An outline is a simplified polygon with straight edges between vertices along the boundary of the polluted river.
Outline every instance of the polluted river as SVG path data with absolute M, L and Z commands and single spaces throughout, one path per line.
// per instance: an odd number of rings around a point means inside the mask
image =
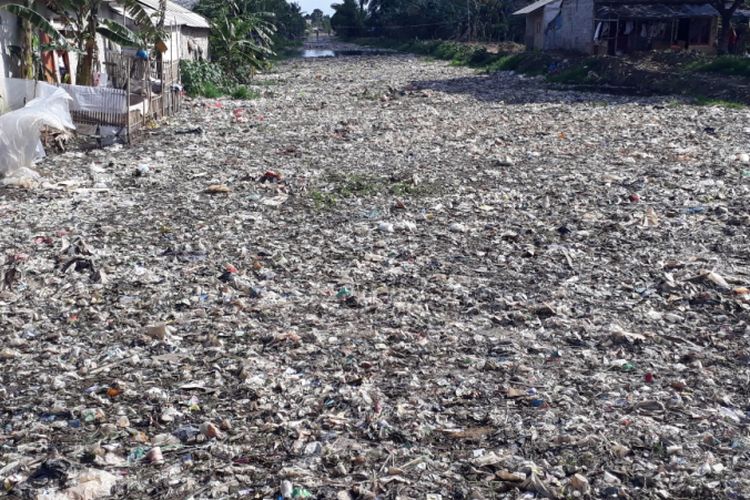
M 506 72 L 486 74 L 404 54 L 346 55 L 324 46 L 306 49 L 325 52 L 289 60 L 254 81 L 257 100 L 187 99 L 182 113 L 141 135 L 132 145 L 51 155 L 37 166 L 45 179 L 31 190 L 0 189 L 0 246 L 3 250 L 0 290 L 0 481 L 11 498 L 420 498 L 437 499 L 614 497 L 627 498 L 743 498 L 750 490 L 748 420 L 750 269 L 750 164 L 748 110 L 689 105 L 676 98 L 616 96 L 548 88 L 543 81 Z

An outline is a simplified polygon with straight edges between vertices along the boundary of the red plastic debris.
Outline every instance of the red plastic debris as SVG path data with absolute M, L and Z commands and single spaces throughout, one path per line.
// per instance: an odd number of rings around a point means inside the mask
M 259 182 L 280 182 L 283 178 L 281 174 L 272 170 L 268 170 L 263 174 L 259 180 Z

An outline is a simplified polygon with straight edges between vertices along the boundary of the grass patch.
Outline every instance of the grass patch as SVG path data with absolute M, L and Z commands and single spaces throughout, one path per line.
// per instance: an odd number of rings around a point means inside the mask
M 310 198 L 317 209 L 331 209 L 340 202 L 352 198 L 365 198 L 380 195 L 388 195 L 395 196 L 400 198 L 427 195 L 434 191 L 435 186 L 430 184 L 415 184 L 410 180 L 399 180 L 395 178 L 376 177 L 360 174 L 345 175 L 339 174 L 332 174 L 325 177 L 323 184 L 320 188 L 309 192 Z
M 729 109 L 743 109 L 747 106 L 741 103 L 732 101 L 718 99 L 714 99 L 700 96 L 694 99 L 694 104 L 701 106 L 718 106 L 723 107 Z
M 196 86 L 190 94 L 192 96 L 199 96 L 209 98 L 216 98 L 220 97 L 225 94 L 220 87 L 213 83 L 207 82 Z
M 325 192 L 316 190 L 310 192 L 310 196 L 316 209 L 320 210 L 327 209 L 332 209 L 337 203 L 337 199 L 330 193 Z
M 512 55 L 506 55 L 499 58 L 487 66 L 486 71 L 490 73 L 500 71 L 511 71 L 516 70 L 522 59 L 521 54 L 516 54 Z
M 401 197 L 410 196 L 414 196 L 424 194 L 426 194 L 428 190 L 423 186 L 416 185 L 410 182 L 403 181 L 399 181 L 394 183 L 390 185 L 388 191 L 393 195 Z
M 696 71 L 718 73 L 724 75 L 750 77 L 750 58 L 727 55 L 723 56 L 719 56 L 708 61 L 699 61 L 691 64 L 688 68 Z
M 250 89 L 246 86 L 242 85 L 237 85 L 231 92 L 231 97 L 235 99 L 244 100 L 251 100 L 256 99 L 260 97 L 259 93 L 255 91 Z
M 590 70 L 584 66 L 575 66 L 563 70 L 559 73 L 550 75 L 547 78 L 548 81 L 556 83 L 571 84 L 583 84 L 590 83 L 596 79 L 590 76 L 591 70 Z
M 348 198 L 356 196 L 370 196 L 378 193 L 381 187 L 381 180 L 363 175 L 356 174 L 348 176 L 333 175 L 328 179 L 333 185 L 333 193 L 342 198 Z
M 365 197 L 375 195 L 379 193 L 383 182 L 379 179 L 358 174 L 350 175 L 331 174 L 324 179 L 325 189 L 310 190 L 310 197 L 316 209 L 323 210 L 333 209 L 340 201 L 355 197 Z

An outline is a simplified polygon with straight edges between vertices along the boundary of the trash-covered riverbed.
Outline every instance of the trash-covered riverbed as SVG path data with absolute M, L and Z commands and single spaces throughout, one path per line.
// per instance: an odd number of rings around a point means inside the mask
M 748 421 L 750 266 L 750 131 L 747 110 L 689 106 L 668 98 L 650 99 L 550 90 L 537 80 L 502 73 L 488 77 L 440 62 L 401 56 L 293 60 L 258 78 L 259 100 L 189 100 L 183 113 L 130 146 L 52 156 L 38 166 L 46 181 L 32 190 L 0 189 L 0 245 L 3 255 L 0 301 L 0 481 L 10 497 L 55 499 L 122 498 L 404 498 L 453 499 L 562 497 L 681 498 L 745 498 L 750 490 Z

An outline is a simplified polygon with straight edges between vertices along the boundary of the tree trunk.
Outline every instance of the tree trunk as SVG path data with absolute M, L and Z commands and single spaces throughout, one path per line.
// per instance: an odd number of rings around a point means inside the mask
M 93 77 L 93 70 L 95 65 L 98 60 L 98 48 L 96 39 L 98 23 L 98 2 L 94 2 L 90 10 L 86 28 L 85 41 L 85 52 L 82 60 L 79 64 L 77 70 L 76 84 L 91 86 L 94 84 Z
M 31 23 L 27 20 L 23 19 L 21 22 L 21 65 L 20 70 L 22 79 L 34 79 L 33 41 L 33 29 Z
M 729 53 L 729 41 L 731 29 L 731 18 L 733 14 L 733 10 L 732 12 L 723 11 L 725 12 L 721 12 L 721 29 L 719 33 L 718 48 L 718 53 L 723 55 Z

